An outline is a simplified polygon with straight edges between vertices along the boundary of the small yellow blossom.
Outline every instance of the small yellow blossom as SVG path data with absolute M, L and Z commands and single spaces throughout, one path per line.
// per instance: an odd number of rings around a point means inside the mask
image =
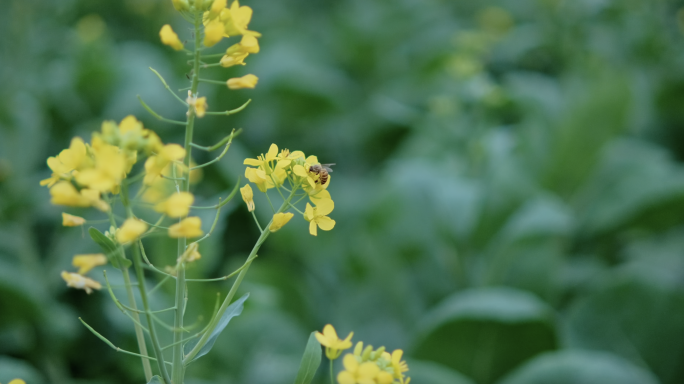
M 81 138 L 75 136 L 72 140 L 69 148 L 61 151 L 59 155 L 55 157 L 49 157 L 47 161 L 47 165 L 53 172 L 51 177 L 40 182 L 41 186 L 51 187 L 58 182 L 61 178 L 70 179 L 72 171 L 79 169 L 87 160 L 86 146 Z
M 343 364 L 345 369 L 338 374 L 337 379 L 339 384 L 376 384 L 376 378 L 380 372 L 380 369 L 376 363 L 372 362 L 366 362 L 360 363 L 355 356 L 351 354 L 347 354 L 343 359 Z
M 177 34 L 176 34 L 168 23 L 161 28 L 160 33 L 160 37 L 163 44 L 169 46 L 178 51 L 183 49 L 184 47 L 183 43 L 180 40 Z M 175 1 L 174 4 L 175 6 Z
M 331 324 L 327 324 L 323 329 L 323 333 L 318 332 L 314 333 L 316 338 L 320 344 L 326 347 L 326 355 L 330 360 L 334 360 L 338 358 L 343 350 L 349 349 L 352 345 L 351 340 L 354 332 L 350 332 L 348 336 L 343 340 L 339 338 L 334 328 Z
M 93 254 L 75 255 L 72 260 L 72 265 L 79 268 L 78 274 L 84 275 L 95 267 L 107 264 L 107 259 L 105 255 L 100 253 L 101 254 Z
M 278 148 L 276 144 L 272 144 L 266 154 L 258 156 L 257 159 L 248 158 L 244 160 L 244 164 L 254 166 L 258 168 L 246 168 L 245 173 L 245 177 L 253 183 L 256 184 L 260 191 L 264 192 L 269 189 L 282 185 L 287 177 L 287 173 L 284 168 L 276 166 L 274 170 L 270 163 L 278 159 Z
M 206 97 L 197 97 L 196 95 L 192 95 L 191 91 L 188 91 L 188 97 L 186 100 L 188 104 L 192 107 L 197 117 L 201 118 L 205 116 L 208 106 L 206 101 Z
M 195 243 L 191 243 L 186 249 L 179 259 L 179 261 L 186 262 L 192 262 L 201 259 L 201 255 L 198 251 L 198 247 L 199 245 L 196 241 Z
M 137 239 L 148 229 L 148 225 L 144 222 L 140 220 L 134 218 L 130 218 L 125 220 L 123 224 L 116 233 L 116 238 L 119 243 L 123 244 L 128 243 Z
M 322 200 L 318 202 L 316 207 L 312 207 L 309 203 L 307 203 L 304 214 L 304 219 L 310 222 L 309 229 L 311 235 L 317 236 L 317 226 L 323 230 L 328 231 L 334 228 L 335 224 L 335 221 L 327 216 L 334 208 L 334 201 L 327 199 L 329 200 Z
M 69 287 L 80 289 L 84 289 L 87 294 L 91 294 L 93 289 L 98 289 L 98 291 L 102 287 L 100 283 L 91 279 L 76 273 L 71 273 L 64 271 L 61 274 L 61 276 L 65 281 Z
M 66 213 L 62 213 L 63 222 L 63 226 L 72 227 L 83 225 L 86 221 L 87 220 L 83 218 L 78 216 L 71 215 Z
M 245 186 L 241 188 L 240 189 L 241 194 L 243 199 L 247 205 L 249 212 L 251 212 L 255 210 L 255 205 L 253 199 L 253 191 L 250 185 L 249 184 L 245 184 Z
M 168 144 L 159 149 L 158 155 L 150 156 L 146 161 L 144 166 L 146 171 L 145 177 L 143 181 L 144 185 L 150 185 L 161 175 L 164 170 L 171 162 L 180 160 L 184 158 L 186 154 L 186 152 L 184 148 L 177 144 Z
M 225 34 L 228 36 L 232 36 L 249 34 L 257 37 L 262 36 L 257 32 L 247 30 L 248 24 L 250 23 L 253 11 L 249 6 L 240 6 L 238 0 L 234 0 L 230 8 L 221 13 L 221 18 L 225 25 Z
M 93 149 L 95 160 L 95 167 L 80 171 L 76 176 L 76 180 L 80 185 L 87 186 L 88 188 L 102 192 L 109 192 L 113 191 L 118 187 L 125 175 L 127 167 L 127 159 L 125 155 L 118 147 L 102 142 L 100 143 L 93 139 Z
M 258 77 L 252 74 L 250 74 L 237 78 L 232 78 L 227 81 L 227 85 L 229 89 L 234 90 L 243 89 L 247 88 L 251 89 L 255 88 L 258 81 Z
M 188 217 L 173 225 L 168 229 L 168 233 L 170 237 L 175 238 L 182 238 L 180 237 L 192 238 L 201 236 L 204 233 L 201 228 L 201 219 L 198 217 Z
M 211 5 L 208 16 L 208 19 L 212 20 L 219 16 L 222 10 L 226 8 L 227 4 L 227 0 L 214 0 L 212 4 Z
M 269 229 L 271 232 L 275 232 L 282 228 L 285 224 L 287 224 L 294 215 L 292 214 L 294 213 L 278 213 L 274 214 L 271 225 L 270 224 Z
M 167 200 L 157 204 L 154 208 L 155 211 L 163 213 L 172 218 L 178 218 L 187 216 L 189 212 L 190 208 L 194 201 L 194 196 L 188 192 L 178 192 L 170 196 Z
M 205 26 L 204 47 L 211 47 L 220 41 L 221 41 L 224 35 L 224 24 L 218 19 L 213 19 Z
M 20 379 L 14 379 L 7 384 L 26 384 L 26 382 L 24 380 Z
M 85 207 L 94 206 L 102 211 L 106 211 L 110 208 L 105 202 L 100 199 L 100 193 L 97 191 L 87 189 L 83 189 L 79 192 L 69 181 L 61 181 L 50 188 L 51 203 L 57 205 L 61 205 L 77 207 Z
M 235 44 L 227 49 L 225 54 L 222 58 L 220 62 L 223 67 L 229 67 L 235 65 L 245 65 L 244 60 L 248 55 L 258 53 L 260 49 L 257 38 L 251 35 L 244 35 L 239 43 Z
M 391 358 L 391 362 L 394 372 L 394 377 L 398 379 L 403 383 L 404 376 L 403 373 L 409 370 L 408 366 L 406 362 L 401 360 L 403 353 L 403 351 L 399 349 L 392 351 Z

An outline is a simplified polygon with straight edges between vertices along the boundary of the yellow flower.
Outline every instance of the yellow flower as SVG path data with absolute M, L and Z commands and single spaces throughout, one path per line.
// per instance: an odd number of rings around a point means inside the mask
M 364 362 L 360 364 L 358 360 L 351 354 L 346 354 L 343 360 L 343 364 L 346 370 L 340 372 L 337 377 L 338 383 L 341 384 L 376 384 L 375 378 L 380 374 L 380 369 L 376 363 L 372 362 Z
M 70 179 L 72 171 L 79 169 L 87 160 L 86 146 L 81 138 L 75 136 L 72 140 L 69 148 L 62 151 L 60 153 L 57 157 L 49 157 L 47 161 L 47 165 L 53 172 L 51 177 L 40 182 L 41 186 L 51 187 L 63 178 Z
M 219 16 L 222 10 L 226 8 L 227 4 L 227 0 L 214 0 L 212 4 L 211 5 L 208 16 L 208 19 L 212 20 L 213 19 Z
M 188 215 L 190 208 L 194 201 L 194 196 L 188 192 L 179 192 L 173 194 L 165 201 L 157 204 L 154 208 L 155 211 L 163 213 L 172 218 L 184 217 Z
M 335 224 L 335 221 L 327 216 L 334 208 L 334 202 L 329 199 L 319 201 L 316 207 L 312 207 L 309 203 L 307 203 L 304 214 L 304 219 L 310 222 L 309 229 L 311 235 L 317 236 L 317 226 L 323 230 L 328 231 L 334 228 Z
M 169 227 L 168 232 L 169 236 L 173 238 L 179 238 L 184 237 L 189 238 L 198 237 L 204 234 L 201 228 L 201 219 L 198 217 L 189 217 L 180 221 L 180 222 Z
M 71 273 L 64 271 L 61 274 L 61 276 L 65 281 L 69 287 L 80 289 L 84 289 L 87 294 L 91 294 L 93 289 L 101 289 L 101 284 L 98 282 L 86 277 L 76 273 Z
M 270 163 L 278 159 L 278 146 L 272 143 L 266 155 L 261 155 L 257 157 L 257 159 L 248 158 L 244 160 L 244 164 L 254 166 L 258 168 L 246 168 L 245 173 L 245 177 L 249 179 L 252 183 L 256 184 L 260 191 L 265 192 L 269 189 L 282 185 L 287 177 L 287 173 L 283 167 L 276 166 L 274 170 Z
M 205 47 L 211 47 L 217 43 L 223 38 L 224 30 L 224 26 L 222 22 L 218 19 L 214 19 L 209 22 L 205 27 L 205 31 L 204 44 Z
M 93 149 L 95 160 L 95 167 L 81 171 L 76 176 L 76 181 L 81 185 L 86 186 L 90 189 L 96 190 L 102 192 L 112 192 L 118 187 L 125 175 L 128 161 L 124 153 L 118 147 L 99 141 L 93 140 Z
M 294 215 L 292 214 L 294 213 L 277 213 L 273 215 L 271 226 L 270 224 L 269 229 L 271 232 L 275 232 L 282 228 L 285 224 L 287 224 Z
M 107 263 L 107 259 L 105 255 L 100 253 L 101 254 L 93 254 L 75 255 L 72 261 L 72 265 L 79 268 L 78 274 L 84 275 L 92 269 L 97 266 L 104 265 Z
M 326 355 L 330 360 L 334 360 L 339 357 L 342 351 L 352 347 L 351 339 L 354 332 L 350 332 L 348 336 L 343 340 L 339 338 L 334 328 L 331 324 L 327 324 L 324 328 L 322 333 L 316 332 L 315 336 L 316 338 L 322 346 L 326 347 Z
M 110 208 L 105 202 L 100 199 L 100 193 L 97 191 L 87 189 L 83 189 L 79 192 L 70 182 L 62 181 L 53 186 L 50 190 L 51 200 L 51 204 L 79 207 L 86 207 L 93 206 L 102 211 L 106 211 Z
M 198 247 L 199 245 L 196 241 L 195 243 L 191 243 L 186 249 L 184 253 L 181 256 L 179 261 L 186 262 L 192 262 L 201 259 L 201 255 L 198 251 Z
M 86 221 L 84 218 L 77 216 L 71 215 L 66 213 L 62 213 L 63 221 L 63 226 L 72 227 L 83 225 Z
M 204 117 L 206 110 L 208 106 L 206 102 L 206 97 L 202 97 L 198 98 L 195 94 L 195 96 L 192 95 L 191 91 L 188 91 L 188 98 L 186 99 L 187 103 L 191 106 L 195 112 L 196 116 L 200 118 Z
M 125 220 L 123 224 L 116 233 L 116 238 L 119 243 L 124 244 L 135 240 L 139 238 L 143 233 L 147 231 L 149 225 L 139 220 L 134 218 L 130 218 Z
M 237 78 L 232 78 L 227 81 L 227 85 L 229 89 L 234 90 L 243 89 L 247 88 L 252 89 L 257 85 L 258 79 L 254 74 L 250 74 Z
M 251 19 L 254 10 L 247 6 L 240 6 L 238 0 L 235 0 L 231 5 L 230 9 L 226 10 L 228 12 L 222 12 L 221 15 L 225 25 L 225 32 L 227 36 L 245 35 L 246 34 L 253 35 L 258 37 L 262 35 L 257 32 L 246 30 Z
M 235 65 L 245 65 L 244 60 L 250 53 L 254 54 L 259 52 L 260 48 L 257 39 L 251 35 L 244 35 L 239 43 L 235 44 L 227 49 L 225 54 L 222 58 L 220 62 L 223 67 L 229 67 Z
M 167 144 L 160 149 L 157 155 L 149 157 L 145 163 L 146 176 L 142 182 L 146 185 L 151 185 L 156 179 L 172 161 L 177 161 L 183 159 L 187 153 L 184 148 L 177 144 Z
M 27 383 L 23 380 L 19 379 L 14 379 L 7 384 L 25 384 Z
M 240 191 L 243 199 L 247 205 L 249 211 L 251 212 L 255 210 L 255 205 L 253 199 L 253 191 L 250 185 L 246 184 L 244 187 L 240 188 Z
M 176 34 L 168 23 L 161 28 L 160 33 L 160 37 L 163 44 L 169 46 L 178 51 L 183 49 L 184 47 L 183 43 L 180 40 L 177 34 Z
M 403 353 L 403 351 L 399 349 L 392 351 L 391 358 L 391 362 L 394 372 L 394 377 L 398 379 L 403 382 L 404 377 L 403 373 L 409 370 L 408 366 L 406 362 L 401 360 Z

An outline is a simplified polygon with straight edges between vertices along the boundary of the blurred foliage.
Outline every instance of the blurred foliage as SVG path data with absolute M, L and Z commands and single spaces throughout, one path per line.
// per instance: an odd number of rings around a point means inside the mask
M 201 88 L 214 111 L 235 108 L 251 97 L 254 101 L 243 113 L 229 117 L 205 117 L 197 130 L 197 144 L 213 144 L 235 127 L 246 129 L 219 166 L 207 168 L 198 199 L 213 202 L 243 174 L 242 159 L 265 151 L 269 144 L 317 153 L 322 162 L 336 163 L 332 188 L 336 197 L 335 230 L 310 237 L 303 223 L 293 223 L 269 239 L 241 289 L 252 293 L 241 316 L 232 321 L 209 354 L 189 368 L 187 384 L 214 383 L 286 384 L 294 381 L 309 333 L 329 322 L 369 344 L 405 349 L 416 383 L 574 383 L 676 384 L 684 382 L 684 185 L 684 2 L 672 0 L 531 0 L 463 1 L 428 0 L 272 1 L 252 0 L 254 29 L 263 33 L 260 54 L 249 58 L 248 67 L 206 70 L 209 78 L 222 79 L 251 72 L 261 77 L 256 90 L 235 92 L 208 86 Z M 143 383 L 139 360 L 113 352 L 78 323 L 79 315 L 120 348 L 136 349 L 132 327 L 106 295 L 67 290 L 59 276 L 75 253 L 96 252 L 97 246 L 78 230 L 61 227 L 60 207 L 51 206 L 37 182 L 49 173 L 44 160 L 66 146 L 73 135 L 88 136 L 103 121 L 135 114 L 167 141 L 181 142 L 182 131 L 153 120 L 136 101 L 137 93 L 166 118 L 182 118 L 182 112 L 147 67 L 154 67 L 176 88 L 186 87 L 185 57 L 160 46 L 157 35 L 162 24 L 181 25 L 169 2 L 160 0 L 88 1 L 9 0 L 0 13 L 0 290 L 0 383 L 17 374 L 31 383 Z M 202 262 L 189 274 L 221 276 L 241 265 L 259 233 L 239 201 L 222 211 L 219 233 L 203 243 Z M 208 316 L 219 292 L 226 292 L 228 282 L 190 286 L 189 320 Z M 172 264 L 173 243 L 155 240 L 146 245 L 154 262 Z M 156 308 L 169 301 L 173 288 L 166 286 L 153 297 Z M 316 382 L 326 383 L 327 369 L 323 363 Z M 196 153 L 196 162 L 208 160 L 211 155 Z M 92 219 L 94 212 L 72 211 Z

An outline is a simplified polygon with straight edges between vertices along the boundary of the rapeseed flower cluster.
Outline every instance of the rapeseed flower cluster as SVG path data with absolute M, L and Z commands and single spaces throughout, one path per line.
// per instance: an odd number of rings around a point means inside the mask
M 358 342 L 352 353 L 346 353 L 342 362 L 345 369 L 338 373 L 337 378 L 339 384 L 410 384 L 410 378 L 404 375 L 409 370 L 406 362 L 402 360 L 403 351 L 398 349 L 389 354 L 383 346 L 374 350 L 370 344 L 364 348 L 363 342 Z M 329 324 L 324 327 L 323 334 L 317 331 L 315 335 L 320 344 L 326 348 L 326 356 L 331 360 L 337 359 L 343 351 L 351 348 L 353 331 L 343 340 L 339 338 L 333 326 Z
M 254 158 L 248 158 L 244 160 L 244 164 L 250 166 L 245 169 L 245 177 L 263 193 L 268 193 L 268 189 L 285 189 L 294 192 L 301 189 L 302 193 L 296 196 L 307 197 L 311 201 L 306 203 L 304 212 L 299 211 L 309 224 L 309 234 L 316 236 L 318 228 L 328 231 L 334 228 L 336 222 L 328 216 L 334 210 L 334 203 L 327 189 L 331 180 L 330 170 L 320 164 L 316 156 L 307 156 L 301 151 L 290 151 L 286 149 L 279 151 L 277 144 L 272 144 L 266 154 L 262 154 Z M 279 229 L 293 217 L 293 213 L 276 213 L 273 218 L 272 224 L 269 228 L 272 232 Z M 255 208 L 252 189 L 248 184 L 241 189 L 242 196 L 250 211 L 254 211 Z M 286 181 L 290 188 L 283 188 Z M 296 210 L 293 202 L 289 206 Z
M 153 204 L 154 210 L 170 218 L 182 220 L 168 229 L 168 236 L 173 238 L 184 237 L 197 237 L 202 235 L 201 220 L 197 217 L 187 217 L 195 198 L 190 192 L 173 192 L 173 184 L 168 175 L 176 173 L 182 174 L 184 167 L 181 162 L 186 154 L 185 149 L 177 144 L 163 144 L 155 132 L 145 128 L 134 116 L 128 116 L 118 124 L 112 121 L 104 121 L 100 132 L 94 132 L 89 143 L 78 137 L 72 139 L 69 148 L 63 150 L 56 156 L 48 158 L 47 163 L 52 172 L 50 177 L 40 182 L 42 186 L 48 186 L 52 204 L 74 207 L 93 207 L 104 212 L 111 212 L 110 200 L 120 193 L 122 183 L 126 180 L 135 164 L 146 157 L 143 172 L 139 175 L 143 180 L 142 200 Z M 92 268 L 108 263 L 105 254 L 74 255 L 73 266 L 79 268 L 78 272 L 63 271 L 61 275 L 70 287 L 83 289 L 88 293 L 101 288 L 100 283 L 85 276 Z M 130 244 L 143 236 L 151 228 L 145 221 L 130 216 L 117 228 L 112 227 L 108 233 L 110 239 L 124 245 Z M 87 222 L 85 218 L 62 212 L 63 225 L 67 227 L 81 226 Z M 197 259 L 199 254 L 195 253 L 190 259 Z M 191 171 L 190 180 L 194 179 Z
M 219 63 L 222 67 L 231 67 L 237 65 L 246 65 L 244 61 L 249 55 L 258 53 L 260 49 L 258 39 L 262 34 L 247 29 L 252 17 L 253 11 L 249 6 L 241 6 L 238 0 L 234 0 L 228 7 L 227 0 L 210 0 L 208 1 L 195 1 L 192 7 L 196 7 L 203 12 L 204 36 L 202 42 L 204 47 L 212 47 L 225 38 L 240 36 L 240 41 L 227 48 Z M 162 43 L 176 50 L 184 49 L 183 43 L 170 25 L 166 24 L 160 29 L 160 38 Z M 251 73 L 241 77 L 231 78 L 226 81 L 227 87 L 232 90 L 250 88 L 255 88 L 259 78 Z M 197 117 L 203 117 L 207 106 L 205 98 L 190 94 L 187 100 L 189 104 L 194 107 Z M 186 0 L 174 0 L 174 4 L 181 13 L 188 11 L 191 6 Z

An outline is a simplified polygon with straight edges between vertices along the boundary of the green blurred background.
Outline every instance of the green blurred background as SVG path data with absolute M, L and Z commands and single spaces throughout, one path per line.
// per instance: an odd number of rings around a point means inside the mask
M 511 0 L 489 1 L 406 0 L 253 0 L 242 3 L 255 9 L 251 29 L 263 32 L 260 54 L 249 56 L 246 68 L 206 69 L 204 77 L 222 80 L 252 72 L 260 78 L 257 89 L 233 92 L 218 86 L 202 85 L 212 110 L 232 109 L 252 97 L 253 103 L 239 116 L 202 118 L 194 142 L 209 146 L 239 126 L 245 130 L 221 164 L 208 168 L 195 194 L 208 205 L 227 192 L 245 170 L 241 160 L 266 151 L 271 143 L 317 155 L 323 163 L 336 163 L 330 191 L 336 203 L 334 230 L 310 237 L 305 220 L 297 219 L 267 240 L 240 291 L 252 293 L 242 316 L 233 320 L 208 356 L 189 367 L 187 383 L 285 384 L 293 382 L 309 332 L 332 322 L 343 336 L 354 330 L 354 340 L 405 350 L 415 384 L 678 384 L 684 382 L 684 24 L 683 0 Z M 184 112 L 147 68 L 156 68 L 175 89 L 187 87 L 185 56 L 159 44 L 158 31 L 167 22 L 186 40 L 191 32 L 166 0 L 7 0 L 0 13 L 0 383 L 20 375 L 30 384 L 57 383 L 105 384 L 145 382 L 139 360 L 110 350 L 79 323 L 79 315 L 121 348 L 136 349 L 131 324 L 102 291 L 91 295 L 66 288 L 58 273 L 70 267 L 72 254 L 98 252 L 98 248 L 79 228 L 61 228 L 61 207 L 50 206 L 48 191 L 37 183 L 50 174 L 45 159 L 58 153 L 76 134 L 88 139 L 104 120 L 135 114 L 167 142 L 182 142 L 182 129 L 155 121 L 137 102 L 138 94 L 165 117 L 183 119 Z M 241 265 L 259 234 L 241 201 L 235 200 L 223 211 L 216 233 L 201 248 L 203 257 L 189 273 L 192 277 L 224 275 Z M 227 293 L 230 282 L 190 285 L 189 323 L 211 312 L 217 292 Z M 157 238 L 146 244 L 154 262 L 162 266 L 174 263 L 173 243 Z M 171 302 L 172 287 L 168 284 L 153 297 L 155 309 Z M 257 214 L 267 220 L 266 201 L 257 200 Z M 94 211 L 66 209 L 70 213 L 96 218 Z M 325 384 L 328 372 L 324 363 L 316 380 Z M 195 153 L 198 163 L 214 155 Z M 90 274 L 102 282 L 100 267 Z M 213 213 L 200 212 L 206 224 Z

